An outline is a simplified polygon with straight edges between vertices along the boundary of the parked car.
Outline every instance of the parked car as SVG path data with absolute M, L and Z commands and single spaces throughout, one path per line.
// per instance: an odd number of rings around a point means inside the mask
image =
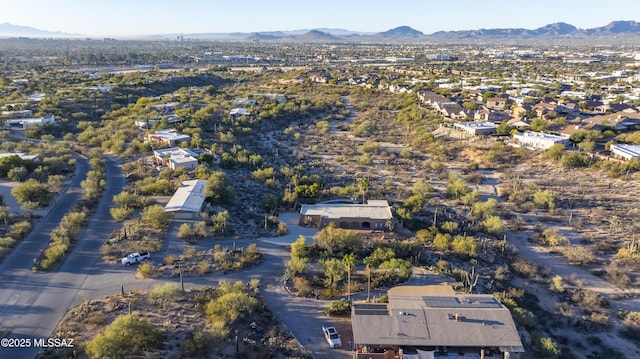
M 150 259 L 150 254 L 149 252 L 145 252 L 141 253 L 135 252 L 137 253 L 132 253 L 121 259 L 121 263 L 127 265 L 135 264 L 141 261 Z
M 341 341 L 340 336 L 335 328 L 335 327 L 328 325 L 323 325 L 322 327 L 323 333 L 331 349 L 332 348 L 337 348 L 341 346 Z

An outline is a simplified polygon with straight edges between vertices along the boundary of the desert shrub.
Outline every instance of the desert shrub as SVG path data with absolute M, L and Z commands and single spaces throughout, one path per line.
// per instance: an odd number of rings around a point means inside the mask
M 631 312 L 624 312 L 622 315 L 622 327 L 620 330 L 620 334 L 624 337 L 633 341 L 637 344 L 640 344 L 640 312 L 633 311 Z
M 557 229 L 553 228 L 553 229 L 548 228 L 543 231 L 542 235 L 543 243 L 546 245 L 553 247 L 564 245 L 568 244 L 569 242 L 568 238 L 560 234 Z
M 246 293 L 241 288 L 237 289 L 234 287 L 230 292 L 224 294 L 217 298 L 210 301 L 206 306 L 205 313 L 210 321 L 219 326 L 225 326 L 233 322 L 237 319 L 244 316 L 253 313 L 257 305 L 257 300 Z
M 175 263 L 175 259 L 176 259 L 174 255 L 166 255 L 163 260 L 164 264 L 169 265 L 173 265 Z
M 551 279 L 551 283 L 549 289 L 550 290 L 554 292 L 561 293 L 565 291 L 564 285 L 562 281 L 562 277 L 560 275 L 556 275 Z
M 145 351 L 156 348 L 161 346 L 164 338 L 164 334 L 155 328 L 147 319 L 130 314 L 117 317 L 115 321 L 105 328 L 103 332 L 98 334 L 90 341 L 85 345 L 85 350 L 90 358 L 121 358 L 141 355 Z
M 584 265 L 592 263 L 595 261 L 595 256 L 593 252 L 589 247 L 585 246 L 573 246 L 575 247 L 564 249 L 563 254 L 571 264 Z
M 279 221 L 278 223 L 277 230 L 277 234 L 280 235 L 284 235 L 288 233 L 288 227 L 285 222 Z
M 454 233 L 458 228 L 459 226 L 458 222 L 449 221 L 445 221 L 441 226 L 441 229 L 446 232 L 450 233 Z
M 11 225 L 8 232 L 7 231 L 7 236 L 13 239 L 18 240 L 23 239 L 25 235 L 29 233 L 31 231 L 32 227 L 31 223 L 27 221 L 20 221 L 22 222 L 18 222 Z
M 145 261 L 139 265 L 137 269 L 136 276 L 139 278 L 149 278 L 155 275 L 156 273 L 156 269 L 150 262 L 146 261 Z
M 498 206 L 497 200 L 493 198 L 489 198 L 486 202 L 480 202 L 474 203 L 473 208 L 473 214 L 478 217 L 482 218 L 486 218 L 495 214 Z
M 206 261 L 202 261 L 198 263 L 196 267 L 196 273 L 199 275 L 204 275 L 210 272 L 210 265 Z
M 166 284 L 155 286 L 149 291 L 148 296 L 153 299 L 165 299 L 174 300 L 182 296 L 182 293 L 181 289 L 177 283 L 164 283 Z
M 452 244 L 454 252 L 458 254 L 462 254 L 470 256 L 476 256 L 479 252 L 480 249 L 477 241 L 472 237 L 468 236 L 464 236 L 458 235 L 453 240 Z
M 343 298 L 332 301 L 328 306 L 324 308 L 325 314 L 331 316 L 337 316 L 348 315 L 351 310 L 351 303 Z
M 536 319 L 534 314 L 530 311 L 521 307 L 512 307 L 512 312 L 514 319 L 519 326 L 524 327 L 529 329 L 534 327 L 536 323 Z
M 456 199 L 461 199 L 465 195 L 471 192 L 471 190 L 466 182 L 461 178 L 459 174 L 451 172 L 449 175 L 448 185 L 446 191 L 449 198 Z
M 437 233 L 433 241 L 433 244 L 437 250 L 446 251 L 450 250 L 451 246 L 451 234 L 447 233 Z
M 296 295 L 301 296 L 307 296 L 313 293 L 313 288 L 310 281 L 307 279 L 303 277 L 294 277 L 293 280 L 293 284 L 295 288 L 296 292 Z
M 215 344 L 214 340 L 215 338 L 208 332 L 200 332 L 189 333 L 181 343 L 180 347 L 184 355 L 188 357 L 205 357 L 211 350 Z
M 186 258 L 190 258 L 194 257 L 197 253 L 197 249 L 196 248 L 192 246 L 187 246 L 189 247 L 186 247 L 183 253 L 183 254 Z
M 560 354 L 560 350 L 557 343 L 551 338 L 542 336 L 539 332 L 534 332 L 531 337 L 531 344 L 534 349 L 538 354 L 538 358 L 552 359 L 557 358 Z
M 134 211 L 134 209 L 130 207 L 115 207 L 110 209 L 110 213 L 113 219 L 117 222 L 121 222 L 129 218 L 130 218 Z
M 181 239 L 185 240 L 188 239 L 195 237 L 195 233 L 192 229 L 190 225 L 188 223 L 184 223 L 180 225 L 177 236 Z
M 167 227 L 169 222 L 174 215 L 170 212 L 166 212 L 163 206 L 159 205 L 151 205 L 144 208 L 141 215 L 141 220 L 146 223 L 154 227 L 154 228 L 163 229 Z
M 479 224 L 488 232 L 486 233 L 497 235 L 504 233 L 506 231 L 506 227 L 503 221 L 497 216 L 488 216 Z
M 512 270 L 519 276 L 523 278 L 531 278 L 535 277 L 538 273 L 538 268 L 536 264 L 528 260 L 524 259 L 516 259 L 511 265 Z
M 599 309 L 603 309 L 608 307 L 609 305 L 608 301 L 599 293 L 589 289 L 583 288 L 577 290 L 572 296 L 572 300 L 579 305 L 582 310 L 586 312 L 590 312 L 595 311 Z

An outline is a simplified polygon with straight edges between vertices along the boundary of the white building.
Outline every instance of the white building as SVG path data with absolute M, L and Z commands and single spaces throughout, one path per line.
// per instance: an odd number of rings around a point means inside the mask
M 455 123 L 454 127 L 472 135 L 488 135 L 497 133 L 497 125 L 493 123 L 489 122 L 484 122 L 478 121 L 476 122 L 469 122 Z
M 21 126 L 22 128 L 26 128 L 31 125 L 36 125 L 38 126 L 46 124 L 51 124 L 55 123 L 55 118 L 53 114 L 49 116 L 45 116 L 38 118 L 25 118 L 9 119 L 5 120 L 5 124 L 13 126 Z
M 640 145 L 618 144 L 612 144 L 610 147 L 610 152 L 614 155 L 618 157 L 623 158 L 627 160 L 634 159 L 632 158 L 640 159 Z
M 206 195 L 205 197 L 206 180 L 191 180 L 182 182 L 180 186 L 171 198 L 165 207 L 165 211 L 174 213 L 174 217 L 183 219 L 194 218 L 198 217 L 202 209 Z
M 562 136 L 554 135 L 540 132 L 526 131 L 528 132 L 518 133 L 513 136 L 516 141 L 525 147 L 529 147 L 537 149 L 548 149 L 556 144 L 561 144 L 565 146 L 569 145 L 570 141 L 568 136 Z
M 197 154 L 189 150 L 175 147 L 170 148 L 154 150 L 154 156 L 157 162 L 169 167 L 174 170 L 177 168 L 182 167 L 190 171 L 195 169 L 198 165 Z

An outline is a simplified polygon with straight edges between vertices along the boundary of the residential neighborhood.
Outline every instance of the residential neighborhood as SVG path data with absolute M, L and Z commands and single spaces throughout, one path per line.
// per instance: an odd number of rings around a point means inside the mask
M 359 359 L 488 358 L 640 358 L 640 290 L 637 193 L 640 189 L 640 51 L 635 22 L 615 22 L 608 26 L 586 30 L 555 23 L 539 29 L 491 29 L 446 31 L 424 34 L 406 25 L 378 33 L 348 33 L 334 29 L 286 32 L 165 35 L 148 38 L 0 36 L 0 308 L 0 358 L 355 358 Z

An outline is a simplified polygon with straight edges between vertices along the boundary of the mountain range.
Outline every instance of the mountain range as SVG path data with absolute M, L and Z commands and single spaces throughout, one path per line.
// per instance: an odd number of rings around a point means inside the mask
M 134 37 L 138 39 L 175 39 L 179 37 L 187 39 L 211 39 L 234 40 L 263 41 L 325 42 L 372 41 L 441 41 L 452 40 L 456 41 L 475 40 L 522 39 L 538 39 L 605 38 L 627 36 L 640 36 L 640 23 L 635 21 L 614 21 L 604 26 L 586 29 L 579 29 L 572 25 L 562 22 L 550 24 L 536 29 L 512 28 L 500 28 L 453 31 L 441 31 L 430 34 L 425 34 L 408 26 L 402 26 L 378 33 L 352 31 L 343 29 L 326 28 L 247 33 L 211 33 L 189 34 L 163 34 Z M 42 30 L 32 27 L 1 23 L 0 28 L 0 37 L 70 38 L 83 38 L 87 35 L 72 34 Z

